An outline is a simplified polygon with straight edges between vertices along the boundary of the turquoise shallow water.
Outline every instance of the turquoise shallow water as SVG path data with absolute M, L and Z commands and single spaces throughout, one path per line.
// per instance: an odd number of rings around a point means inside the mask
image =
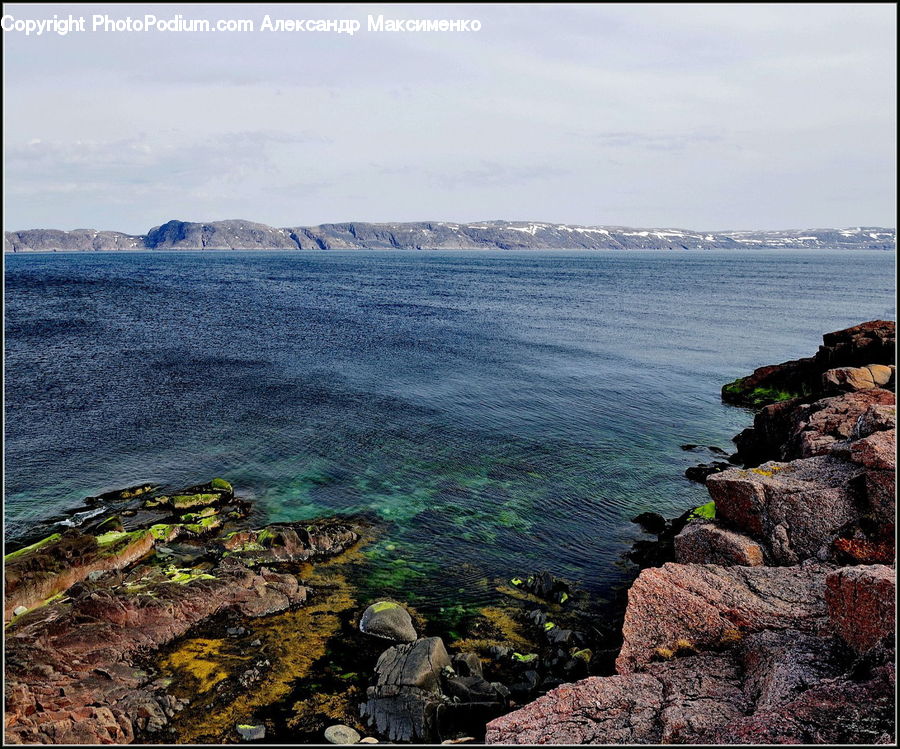
M 366 513 L 386 523 L 384 537 L 368 551 L 373 561 L 370 584 L 428 607 L 470 596 L 490 598 L 488 580 L 545 568 L 600 596 L 628 575 L 620 556 L 639 533 L 628 519 L 646 509 L 673 515 L 705 501 L 705 490 L 683 478 L 684 468 L 704 458 L 678 449 L 683 442 L 730 448 L 729 438 L 749 422 L 749 413 L 720 404 L 719 387 L 757 366 L 814 353 L 823 333 L 871 318 L 894 318 L 894 254 L 872 252 L 557 252 L 146 253 L 8 256 L 6 260 L 6 538 L 23 533 L 95 493 L 147 480 L 186 485 L 218 474 L 229 478 L 271 520 L 299 520 L 323 515 Z

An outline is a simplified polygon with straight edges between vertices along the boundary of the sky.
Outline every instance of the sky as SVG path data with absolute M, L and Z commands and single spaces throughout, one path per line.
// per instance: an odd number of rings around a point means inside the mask
M 152 13 L 161 18 L 253 19 L 257 30 L 243 33 L 101 32 L 31 35 L 4 30 L 4 229 L 92 228 L 141 233 L 170 219 L 201 221 L 240 218 L 283 227 L 335 222 L 532 220 L 589 225 L 690 228 L 699 230 L 896 226 L 896 8 L 893 4 L 753 5 L 476 5 L 194 5 L 8 4 L 3 13 L 21 20 L 73 15 L 107 14 L 117 20 Z M 367 32 L 367 15 L 399 19 L 478 19 L 479 32 Z M 355 34 L 261 31 L 264 15 L 277 19 L 358 19 L 363 28 Z

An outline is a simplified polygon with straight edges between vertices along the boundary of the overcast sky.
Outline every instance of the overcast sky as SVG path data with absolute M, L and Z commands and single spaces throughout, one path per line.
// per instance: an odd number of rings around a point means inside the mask
M 172 218 L 197 221 L 240 217 L 282 227 L 351 220 L 372 221 L 523 219 L 586 224 L 721 229 L 896 225 L 896 6 L 886 5 L 706 6 L 224 5 L 5 5 L 4 12 L 18 18 L 48 18 L 56 14 L 131 16 L 238 18 L 356 18 L 364 25 L 355 36 L 321 33 L 90 33 L 33 37 L 4 31 L 4 181 L 6 230 L 43 227 L 115 229 L 139 234 Z M 479 33 L 377 33 L 364 30 L 368 13 L 395 18 L 460 18 L 481 20 Z

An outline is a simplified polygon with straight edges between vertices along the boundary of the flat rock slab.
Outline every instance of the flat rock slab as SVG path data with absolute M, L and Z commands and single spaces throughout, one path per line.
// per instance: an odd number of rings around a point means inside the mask
M 592 677 L 573 684 L 562 685 L 525 707 L 494 720 L 487 725 L 486 744 L 639 744 L 678 743 L 706 733 L 722 723 L 739 718 L 744 705 L 738 665 L 730 654 L 714 654 L 656 664 L 648 672 L 606 677 Z
M 814 563 L 791 567 L 749 567 L 667 563 L 663 567 L 644 569 L 630 589 L 623 627 L 623 643 L 616 665 L 619 673 L 628 673 L 643 667 L 657 655 L 657 647 L 676 651 L 680 639 L 699 649 L 713 647 L 730 638 L 769 628 L 810 630 L 821 627 L 827 614 L 823 593 L 826 575 L 835 567 Z

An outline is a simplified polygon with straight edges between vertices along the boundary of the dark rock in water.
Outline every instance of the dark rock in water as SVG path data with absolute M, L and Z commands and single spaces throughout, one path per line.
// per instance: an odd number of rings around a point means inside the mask
M 446 698 L 441 694 L 440 676 L 442 668 L 450 666 L 450 660 L 441 638 L 434 637 L 417 640 L 413 643 L 398 645 L 388 649 L 379 658 L 375 669 L 376 685 L 367 689 L 367 701 L 361 705 L 360 712 L 368 725 L 393 741 L 414 742 L 433 742 L 437 737 L 437 713 L 440 706 L 446 704 Z
M 520 698 L 534 693 L 538 688 L 540 684 L 540 676 L 537 670 L 530 669 L 522 673 L 520 681 L 512 683 L 509 688 L 513 695 Z
M 700 483 L 705 483 L 707 478 L 715 473 L 719 473 L 732 467 L 731 463 L 720 461 L 715 461 L 708 464 L 701 464 L 687 468 L 684 474 L 690 480 Z
M 241 531 L 230 534 L 220 541 L 221 548 L 230 556 L 238 559 L 251 566 L 300 562 L 331 555 L 347 548 L 359 539 L 359 535 L 346 524 L 339 521 L 305 526 L 298 524 L 272 524 L 263 529 Z
M 708 446 L 707 449 L 711 452 L 715 454 L 724 456 L 728 453 L 723 449 L 719 447 L 715 446 Z
M 654 512 L 642 512 L 631 520 L 642 527 L 643 530 L 654 535 L 658 535 L 665 531 L 667 524 L 666 519 L 658 513 Z
M 535 575 L 531 575 L 524 579 L 514 578 L 512 584 L 546 601 L 561 604 L 567 601 L 571 592 L 568 584 L 564 581 L 553 576 L 547 570 Z
M 688 443 L 690 444 L 683 444 L 679 447 L 685 451 L 691 451 L 695 450 L 700 446 L 696 444 Z
M 498 703 L 502 702 L 502 698 L 492 684 L 481 676 L 456 676 L 458 677 L 443 679 L 444 694 L 461 702 L 475 702 Z
M 483 670 L 481 660 L 476 653 L 463 653 L 452 656 L 451 660 L 451 664 L 456 673 L 463 677 L 468 676 L 483 676 Z
M 360 630 L 366 634 L 396 642 L 414 642 L 417 638 L 417 634 L 414 628 L 409 613 L 399 604 L 389 601 L 380 601 L 369 606 L 362 615 L 359 626 Z
M 559 645 L 567 646 L 573 643 L 575 639 L 575 634 L 572 630 L 554 626 L 545 632 L 548 642 Z
M 511 648 L 497 645 L 492 645 L 487 650 L 489 656 L 495 660 L 502 660 L 508 658 L 513 652 Z

